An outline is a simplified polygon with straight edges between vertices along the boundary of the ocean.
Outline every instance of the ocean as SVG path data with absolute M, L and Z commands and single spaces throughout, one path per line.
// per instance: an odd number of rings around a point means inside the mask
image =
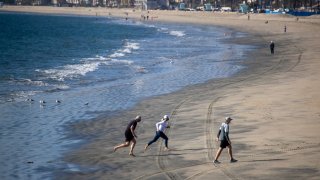
M 103 114 L 122 111 L 128 109 L 144 99 L 177 91 L 187 86 L 202 83 L 212 79 L 230 77 L 246 67 L 237 62 L 244 60 L 244 56 L 252 47 L 224 42 L 228 39 L 246 36 L 246 34 L 232 31 L 228 29 L 202 25 L 192 25 L 129 20 L 106 17 L 97 17 L 62 15 L 50 15 L 23 13 L 2 13 L 0 15 L 0 148 L 0 179 L 52 179 L 52 172 L 72 170 L 73 165 L 68 164 L 62 160 L 63 154 L 72 150 L 73 145 L 82 144 L 84 139 L 68 139 L 66 124 L 81 121 L 89 121 Z

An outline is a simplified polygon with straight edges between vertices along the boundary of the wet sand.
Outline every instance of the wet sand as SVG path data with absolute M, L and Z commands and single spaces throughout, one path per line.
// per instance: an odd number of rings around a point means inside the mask
M 64 159 L 68 162 L 78 164 L 84 168 L 80 171 L 70 171 L 56 172 L 58 179 L 214 179 L 261 179 L 318 179 L 320 175 L 320 139 L 319 135 L 320 123 L 320 85 L 319 81 L 320 73 L 319 51 L 320 47 L 320 17 L 316 16 L 296 18 L 288 15 L 251 15 L 249 22 L 246 15 L 236 14 L 196 12 L 160 11 L 150 11 L 149 16 L 154 21 L 177 22 L 192 24 L 204 24 L 228 27 L 234 30 L 249 33 L 247 37 L 232 39 L 233 43 L 255 45 L 259 48 L 245 56 L 246 60 L 242 62 L 249 67 L 244 71 L 231 78 L 213 80 L 206 83 L 189 87 L 174 93 L 147 99 L 128 111 L 100 117 L 93 121 L 73 124 L 74 135 L 87 138 L 90 142 L 79 149 L 69 153 Z M 96 8 L 12 7 L 5 7 L 0 10 L 25 11 L 44 13 L 66 13 L 105 16 L 113 16 L 125 18 L 127 12 L 129 18 L 140 19 L 141 15 L 148 13 L 139 11 Z M 214 141 L 219 126 L 226 116 L 232 116 L 234 120 L 231 125 L 231 139 L 235 158 L 240 161 L 230 164 L 226 149 L 222 153 L 219 166 L 211 164 L 219 144 Z M 123 133 L 128 121 L 138 114 L 142 115 L 143 120 L 137 127 L 138 142 L 135 150 L 136 157 L 128 156 L 129 149 L 125 148 L 113 153 L 113 147 L 124 140 Z M 170 114 L 171 128 L 166 131 L 172 151 L 164 151 L 164 144 L 160 141 L 151 145 L 147 152 L 143 152 L 144 145 L 153 138 L 155 130 L 154 124 L 165 114 Z M 271 56 L 268 45 L 272 39 L 276 44 L 275 54 Z M 285 24 L 288 32 L 283 33 Z

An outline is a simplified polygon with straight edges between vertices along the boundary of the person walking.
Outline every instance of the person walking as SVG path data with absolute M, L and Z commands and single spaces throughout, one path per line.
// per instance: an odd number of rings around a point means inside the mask
M 125 142 L 119 145 L 114 147 L 114 153 L 117 149 L 121 148 L 126 147 L 128 147 L 132 141 L 131 148 L 129 154 L 129 155 L 134 156 L 136 156 L 133 154 L 133 150 L 136 144 L 136 140 L 137 136 L 135 133 L 135 128 L 136 130 L 137 123 L 141 121 L 141 116 L 136 116 L 136 118 L 134 120 L 130 121 L 125 131 Z
M 164 132 L 166 128 L 170 128 L 169 124 L 168 126 L 169 117 L 168 115 L 164 115 L 164 117 L 162 118 L 160 122 L 156 123 L 156 133 L 153 139 L 154 140 L 152 140 L 146 144 L 145 148 L 145 152 L 146 151 L 148 147 L 159 139 L 160 137 L 164 139 L 165 141 L 165 147 L 166 149 L 164 150 L 171 150 L 168 147 L 168 138 L 165 134 Z
M 272 54 L 274 54 L 274 51 L 275 45 L 273 41 L 271 41 L 270 46 L 271 55 Z
M 225 122 L 221 124 L 219 131 L 217 135 L 216 141 L 220 140 L 220 146 L 216 154 L 215 158 L 213 162 L 214 164 L 218 164 L 220 163 L 218 160 L 219 157 L 224 148 L 228 147 L 228 151 L 230 158 L 230 162 L 232 163 L 237 162 L 237 160 L 233 158 L 231 142 L 229 136 L 229 125 L 233 119 L 230 117 L 226 117 L 225 120 Z

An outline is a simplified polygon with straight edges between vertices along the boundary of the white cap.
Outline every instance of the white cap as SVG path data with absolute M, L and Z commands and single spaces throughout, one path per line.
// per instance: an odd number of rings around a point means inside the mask
M 169 116 L 168 115 L 164 115 L 163 120 L 169 120 Z

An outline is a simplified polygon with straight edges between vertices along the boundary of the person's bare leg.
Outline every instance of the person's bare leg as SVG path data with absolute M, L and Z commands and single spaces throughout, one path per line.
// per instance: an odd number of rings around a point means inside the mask
M 214 160 L 218 161 L 218 159 L 223 149 L 220 147 L 219 148 L 217 152 Z
M 228 153 L 230 157 L 230 160 L 234 159 L 233 158 L 232 150 L 232 146 L 230 144 L 228 147 Z
M 146 151 L 149 145 L 147 144 L 146 143 L 144 150 L 145 151 Z
M 126 142 L 124 143 L 119 145 L 115 147 L 114 148 L 114 153 L 117 149 L 121 148 L 126 147 L 130 145 L 130 142 Z
M 136 144 L 136 142 L 135 138 L 131 140 L 133 141 L 132 142 L 130 151 L 129 155 L 134 156 L 136 155 L 133 154 L 133 150 Z
M 233 157 L 232 151 L 232 147 L 230 144 L 228 147 L 228 151 L 230 158 L 230 162 L 233 163 L 239 161 L 235 159 Z

